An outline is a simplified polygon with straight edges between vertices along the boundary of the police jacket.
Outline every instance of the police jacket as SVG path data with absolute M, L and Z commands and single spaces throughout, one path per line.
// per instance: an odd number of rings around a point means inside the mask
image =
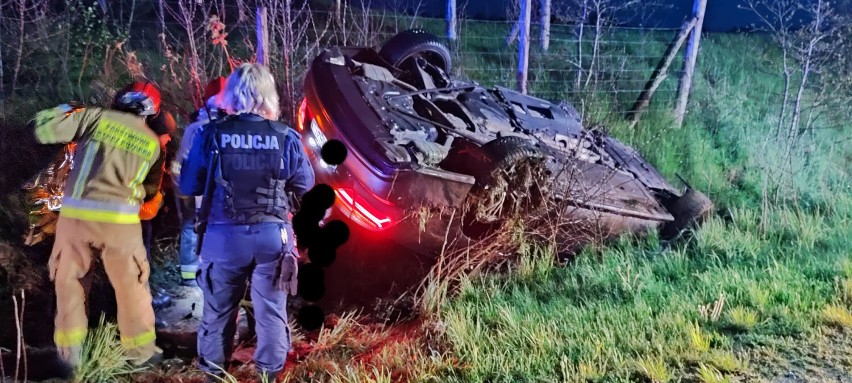
M 126 224 L 139 224 L 140 204 L 159 196 L 158 189 L 162 176 L 163 158 L 158 137 L 146 124 L 143 118 L 133 114 L 101 108 L 84 108 L 72 109 L 66 105 L 37 112 L 35 119 L 35 137 L 40 144 L 52 144 L 76 142 L 73 168 L 67 179 L 62 203 L 61 216 L 90 221 Z
M 212 196 L 210 215 L 207 220 L 211 224 L 241 224 L 274 221 L 287 221 L 292 208 L 290 196 L 300 199 L 315 183 L 314 174 L 300 141 L 300 135 L 283 123 L 267 120 L 255 114 L 240 114 L 219 119 L 203 127 L 192 141 L 190 150 L 181 167 L 180 190 L 185 195 L 198 196 L 204 193 L 209 167 L 214 166 L 211 173 L 215 180 L 215 187 Z M 215 162 L 210 160 L 219 157 Z

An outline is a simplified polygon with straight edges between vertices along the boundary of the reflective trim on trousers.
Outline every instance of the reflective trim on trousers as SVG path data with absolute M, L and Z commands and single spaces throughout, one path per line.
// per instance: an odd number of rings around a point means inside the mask
M 133 214 L 83 209 L 79 209 L 70 207 L 62 207 L 61 214 L 67 218 L 71 218 L 88 221 L 108 223 L 127 224 L 136 224 L 140 222 L 138 213 Z
M 195 280 L 198 269 L 198 265 L 194 265 L 180 265 L 181 277 L 184 279 L 190 279 Z
M 133 337 L 126 337 L 122 336 L 121 339 L 122 345 L 126 348 L 135 348 L 145 346 L 155 341 L 156 339 L 156 332 L 152 329 L 141 334 Z
M 57 347 L 71 347 L 78 346 L 82 345 L 85 338 L 88 332 L 88 328 L 79 328 L 81 329 L 63 330 L 56 330 L 54 334 L 54 341 Z
M 139 215 L 139 206 L 105 201 L 99 201 L 70 198 L 63 198 L 63 205 L 61 209 L 61 215 L 66 217 L 89 221 L 125 224 L 134 224 L 140 222 Z

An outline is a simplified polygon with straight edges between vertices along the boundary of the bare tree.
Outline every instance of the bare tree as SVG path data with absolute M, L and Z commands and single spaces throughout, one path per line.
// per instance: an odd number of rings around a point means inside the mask
M 4 106 L 5 94 L 5 76 L 4 69 L 3 52 L 4 48 L 3 39 L 6 20 L 5 19 L 5 14 L 3 11 L 6 4 L 1 0 L 0 1 L 0 116 L 5 112 Z
M 630 14 L 642 15 L 642 17 L 652 12 L 647 11 L 659 7 L 658 1 L 625 0 L 565 0 L 552 10 L 553 14 L 563 20 L 576 25 L 575 32 L 577 36 L 577 56 L 573 65 L 577 68 L 576 88 L 588 87 L 597 74 L 597 69 L 600 65 L 600 53 L 605 34 L 610 27 L 622 21 L 618 16 L 628 9 Z M 587 60 L 585 52 L 586 29 L 589 23 L 593 29 L 591 55 Z
M 330 23 L 324 23 L 324 30 L 317 27 L 312 10 L 308 4 L 304 2 L 296 6 L 292 0 L 277 1 L 273 0 L 268 0 L 268 6 L 270 10 L 270 19 L 275 19 L 276 23 L 272 27 L 271 44 L 280 48 L 280 53 L 276 56 L 278 61 L 273 60 L 277 77 L 283 80 L 279 85 L 282 90 L 281 105 L 286 115 L 292 116 L 298 104 L 297 100 L 300 95 L 300 83 L 306 69 L 319 47 L 319 42 L 326 34 Z M 316 39 L 308 39 L 309 32 L 314 35 Z
M 752 10 L 760 19 L 763 25 L 762 29 L 768 31 L 776 43 L 780 46 L 782 53 L 782 66 L 784 83 L 784 87 L 776 131 L 778 136 L 780 137 L 786 114 L 789 101 L 790 92 L 793 69 L 791 65 L 791 57 L 793 40 L 792 37 L 792 20 L 797 8 L 794 5 L 796 0 L 748 0 L 747 5 L 748 9 Z
M 748 0 L 746 8 L 754 12 L 761 20 L 761 29 L 768 31 L 782 52 L 782 71 L 784 84 L 777 121 L 775 125 L 775 141 L 779 143 L 779 157 L 765 167 L 763 191 L 764 206 L 768 205 L 769 191 L 773 188 L 776 202 L 785 195 L 796 197 L 795 189 L 792 185 L 797 166 L 806 166 L 814 144 L 803 140 L 808 132 L 812 132 L 821 115 L 832 114 L 838 119 L 843 119 L 844 110 L 850 115 L 848 104 L 852 99 L 849 92 L 852 88 L 852 73 L 849 69 L 848 54 L 848 38 L 852 37 L 848 16 L 826 0 L 807 1 L 803 0 Z
M 258 63 L 262 65 L 268 65 L 267 58 L 269 51 L 267 17 L 267 7 L 259 4 L 256 8 L 256 25 L 255 29 L 257 38 L 256 58 Z M 286 8 L 290 9 L 290 0 L 286 0 Z
M 165 17 L 165 13 L 164 0 L 158 0 L 158 18 L 160 25 L 162 35 L 166 33 Z
M 849 22 L 826 0 L 805 1 L 801 0 L 749 0 L 746 7 L 752 10 L 761 20 L 763 29 L 769 32 L 782 51 L 782 64 L 784 87 L 776 129 L 777 137 L 787 139 L 789 144 L 804 132 L 800 125 L 805 100 L 811 87 L 814 91 L 813 106 L 820 106 L 820 100 L 831 96 L 821 88 L 825 86 L 837 86 L 843 82 L 819 82 L 812 85 L 811 78 L 813 74 L 830 75 L 824 70 L 843 61 L 842 50 L 848 34 Z M 806 22 L 801 28 L 796 28 L 795 18 L 797 14 L 805 18 Z M 791 90 L 796 85 L 795 99 Z

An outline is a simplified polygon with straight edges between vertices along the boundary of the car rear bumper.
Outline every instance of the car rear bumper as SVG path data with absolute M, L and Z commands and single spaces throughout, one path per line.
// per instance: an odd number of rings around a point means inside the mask
M 401 223 L 423 207 L 449 208 L 460 207 L 475 181 L 474 177 L 433 168 L 427 168 L 393 157 L 391 137 L 380 118 L 363 99 L 346 67 L 330 63 L 329 53 L 324 53 L 316 59 L 305 79 L 305 105 L 307 117 L 300 127 L 302 141 L 316 174 L 317 182 L 326 184 L 337 190 L 337 208 L 353 222 L 369 230 L 382 231 Z M 321 159 L 322 144 L 329 140 L 339 140 L 348 148 L 348 155 L 342 164 L 333 167 Z M 401 242 L 420 235 L 405 224 L 385 234 L 398 234 Z

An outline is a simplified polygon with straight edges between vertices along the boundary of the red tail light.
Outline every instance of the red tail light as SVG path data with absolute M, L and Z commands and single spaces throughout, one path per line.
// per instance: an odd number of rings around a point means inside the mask
M 354 192 L 354 190 L 346 188 L 337 188 L 335 192 L 339 200 L 344 206 L 349 211 L 353 214 L 352 218 L 360 221 L 375 230 L 384 230 L 396 223 L 392 215 L 385 212 L 374 204 L 370 204 L 366 199 Z M 381 201 L 391 207 L 389 202 Z
M 301 102 L 298 110 L 297 119 L 297 127 L 299 131 L 305 131 L 305 123 L 309 120 L 308 115 L 307 98 L 303 98 Z

